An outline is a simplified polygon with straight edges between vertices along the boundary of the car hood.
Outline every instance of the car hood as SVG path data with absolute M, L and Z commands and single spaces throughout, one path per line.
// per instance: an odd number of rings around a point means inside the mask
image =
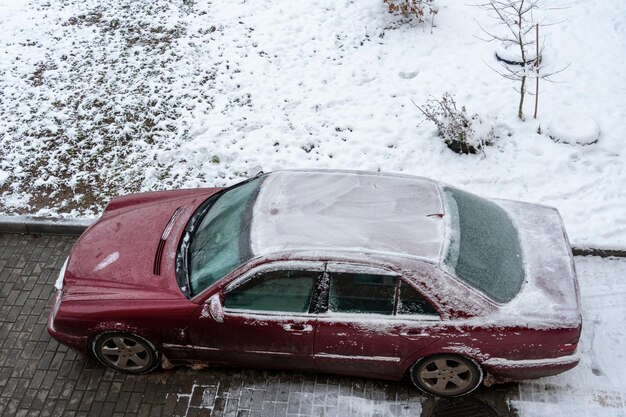
M 502 306 L 500 312 L 503 317 L 513 317 L 517 320 L 526 320 L 529 327 L 580 327 L 581 320 L 578 285 L 571 248 L 560 216 L 556 208 L 533 204 L 502 200 L 496 200 L 498 204 L 503 207 L 512 219 L 518 231 L 521 242 L 525 279 L 520 291 L 514 299 Z
M 209 196 L 215 193 L 220 189 L 195 189 L 136 194 L 113 199 L 106 208 L 101 218 L 86 230 L 73 247 L 67 263 L 63 287 L 64 299 L 76 298 L 85 299 L 150 299 L 159 300 L 184 298 L 172 273 L 155 274 L 155 260 L 162 238 L 167 235 L 167 239 L 178 239 L 189 218 L 197 207 Z M 170 261 L 174 258 L 173 254 L 162 254 L 163 262 Z M 172 252 L 177 245 L 168 245 Z M 164 233 L 167 227 L 169 233 Z

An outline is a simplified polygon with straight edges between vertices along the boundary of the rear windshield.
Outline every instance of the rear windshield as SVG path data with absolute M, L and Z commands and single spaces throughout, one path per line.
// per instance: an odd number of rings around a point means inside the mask
M 521 249 L 517 231 L 507 213 L 497 204 L 469 193 L 450 187 L 444 187 L 444 195 L 448 212 L 451 217 L 451 237 L 444 263 L 450 271 L 463 281 L 480 291 L 498 303 L 509 302 L 519 291 L 524 279 Z

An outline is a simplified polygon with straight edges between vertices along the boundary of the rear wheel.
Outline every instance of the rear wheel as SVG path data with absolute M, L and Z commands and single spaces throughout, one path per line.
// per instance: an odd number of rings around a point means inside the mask
M 141 337 L 128 333 L 118 332 L 102 333 L 96 337 L 92 344 L 93 351 L 98 360 L 106 366 L 115 370 L 127 373 L 136 374 L 140 374 L 150 372 L 158 366 L 159 362 L 159 354 L 151 343 Z
M 474 390 L 480 385 L 483 376 L 480 368 L 474 361 L 460 356 L 443 354 L 429 357 L 419 360 L 411 369 L 411 380 L 417 387 L 426 392 L 438 396 L 446 397 L 449 396 L 459 396 L 467 394 Z

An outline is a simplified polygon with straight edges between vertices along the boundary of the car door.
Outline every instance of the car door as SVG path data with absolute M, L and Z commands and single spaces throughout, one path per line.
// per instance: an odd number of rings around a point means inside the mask
M 252 270 L 235 280 L 223 291 L 210 298 L 205 305 L 196 312 L 190 326 L 190 335 L 198 356 L 204 360 L 255 367 L 268 367 L 310 369 L 314 367 L 312 351 L 316 324 L 316 315 L 310 312 L 310 307 L 323 272 L 323 263 L 300 263 L 290 262 L 272 264 Z
M 437 334 L 427 331 L 434 321 L 438 321 L 439 317 L 436 310 L 417 293 L 418 292 L 397 274 L 382 269 L 341 264 L 327 264 L 328 279 L 327 310 L 318 317 L 314 348 L 316 368 L 320 371 L 374 376 L 400 374 L 403 370 L 405 359 L 439 339 Z M 400 300 L 401 291 L 404 302 Z

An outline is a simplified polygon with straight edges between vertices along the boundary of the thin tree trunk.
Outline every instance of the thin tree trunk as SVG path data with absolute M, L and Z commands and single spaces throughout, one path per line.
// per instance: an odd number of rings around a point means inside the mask
M 527 77 L 525 75 L 521 77 L 520 98 L 518 113 L 518 116 L 520 120 L 524 120 L 523 107 L 525 94 L 526 90 L 526 85 L 525 87 Z
M 525 53 L 525 40 L 523 34 L 522 27 L 522 23 L 524 20 L 523 12 L 524 8 L 524 1 L 526 0 L 521 0 L 519 7 L 516 11 L 517 11 L 517 38 L 518 44 L 520 48 L 521 60 L 524 71 L 524 74 L 526 74 L 526 69 L 527 63 Z M 520 96 L 520 100 L 518 112 L 518 116 L 520 120 L 524 121 L 523 106 L 526 89 L 526 75 L 523 75 L 521 79 Z

